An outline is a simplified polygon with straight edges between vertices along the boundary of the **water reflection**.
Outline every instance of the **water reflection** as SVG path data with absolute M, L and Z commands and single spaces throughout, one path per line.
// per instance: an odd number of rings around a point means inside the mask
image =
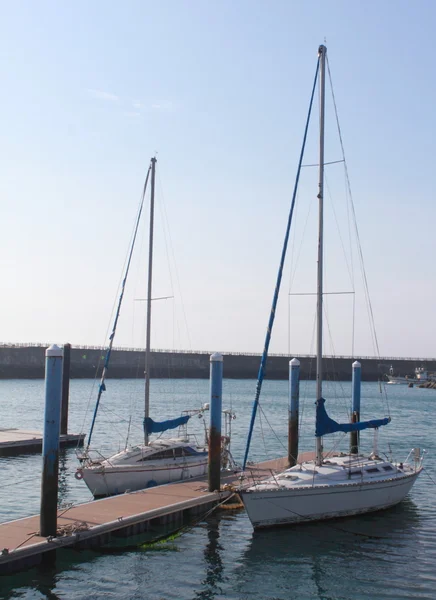
M 44 567 L 42 564 L 38 569 L 38 578 L 34 580 L 35 586 L 35 590 L 41 593 L 42 597 L 51 600 L 60 600 L 60 596 L 59 596 L 53 591 L 57 585 L 58 574 L 57 570 L 55 566 L 50 566 Z
M 68 496 L 69 490 L 69 479 L 68 466 L 67 453 L 66 449 L 61 448 L 59 451 L 58 492 L 58 504 L 61 506 Z
M 161 537 L 163 530 L 120 540 L 97 550 L 60 550 L 56 568 L 36 569 L 14 576 L 2 578 L 0 598 L 27 597 L 28 593 L 52 599 L 67 597 L 71 593 L 86 593 L 91 580 L 94 597 L 104 597 L 108 590 L 119 585 L 124 591 L 119 597 L 128 598 L 216 600 L 220 598 L 239 600 L 250 597 L 271 600 L 355 598 L 370 600 L 384 596 L 414 598 L 419 567 L 416 560 L 419 547 L 425 543 L 421 536 L 426 522 L 410 499 L 391 510 L 355 518 L 254 532 L 245 514 L 231 515 L 217 513 L 201 524 L 185 530 L 182 536 L 155 544 L 143 543 Z M 426 544 L 426 552 L 430 554 L 422 570 L 428 578 L 435 552 Z M 424 598 L 429 584 L 420 577 L 419 597 Z M 414 569 L 404 568 L 414 563 Z
M 281 598 L 280 592 L 286 593 L 286 598 L 322 598 L 353 597 L 353 586 L 359 586 L 360 597 L 376 597 L 382 587 L 401 582 L 407 586 L 408 582 L 404 582 L 404 564 L 414 560 L 419 539 L 419 528 L 422 524 L 418 510 L 409 498 L 399 505 L 388 510 L 352 518 L 254 532 L 244 552 L 236 577 L 240 592 L 258 593 L 263 587 L 262 598 Z M 389 569 L 389 583 L 385 582 L 387 569 Z M 410 573 L 411 585 L 414 574 Z M 266 580 L 270 582 L 266 588 Z
M 222 590 L 219 584 L 223 582 L 223 562 L 221 556 L 223 549 L 219 541 L 220 535 L 219 529 L 220 523 L 220 517 L 216 515 L 210 518 L 204 526 L 207 531 L 207 537 L 208 541 L 204 549 L 204 558 L 206 566 L 206 576 L 201 582 L 204 589 L 195 593 L 194 597 L 200 600 L 212 600 L 218 594 L 222 594 Z

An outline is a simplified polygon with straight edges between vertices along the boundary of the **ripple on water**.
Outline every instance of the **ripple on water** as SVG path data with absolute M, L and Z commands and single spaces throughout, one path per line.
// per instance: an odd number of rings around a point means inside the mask
M 0 598 L 124 599 L 177 600 L 275 600 L 336 599 L 369 600 L 436 599 L 436 547 L 435 462 L 433 452 L 433 405 L 436 395 L 430 395 L 428 390 L 408 389 L 405 385 L 390 402 L 392 421 L 387 433 L 393 453 L 403 459 L 415 443 L 429 450 L 426 467 L 406 501 L 388 511 L 348 519 L 254 533 L 245 513 L 218 512 L 166 544 L 111 553 L 66 550 L 59 553 L 56 568 L 51 571 L 33 570 L 0 580 Z M 0 522 L 38 513 L 40 501 L 41 456 L 31 455 L 1 459 Z M 0 390 L 10 398 L 18 398 L 16 412 L 0 403 L 0 422 L 5 426 L 41 429 L 43 382 L 0 382 Z M 264 409 L 268 399 L 274 397 L 267 419 L 275 425 L 280 442 L 259 428 L 253 437 L 253 459 L 264 458 L 264 442 L 271 457 L 282 454 L 286 445 L 287 383 L 266 381 Z M 139 383 L 110 380 L 101 423 L 95 431 L 96 444 L 120 447 L 126 442 L 119 410 L 125 403 L 125 386 L 143 391 Z M 242 458 L 255 381 L 225 380 L 223 399 L 237 411 L 237 420 L 233 422 L 233 454 L 238 460 Z M 63 503 L 90 500 L 86 486 L 73 478 L 77 462 L 73 449 L 60 453 L 60 496 Z M 92 382 L 72 380 L 71 385 L 70 431 L 80 431 Z M 203 403 L 208 394 L 208 381 L 177 381 L 178 408 L 190 408 Z M 171 393 L 175 381 L 152 380 L 153 405 L 159 417 L 166 418 L 175 412 Z M 377 384 L 364 384 L 362 391 L 362 412 L 369 417 L 379 415 L 380 397 Z M 313 401 L 310 397 L 302 416 L 311 426 Z M 303 434 L 301 444 L 303 450 L 312 448 L 313 434 Z M 362 443 L 371 446 L 373 436 L 362 433 Z M 301 386 L 311 392 L 313 381 Z M 339 416 L 335 403 L 331 411 L 333 417 Z M 139 402 L 137 420 L 141 419 Z M 350 384 L 343 384 L 346 393 Z

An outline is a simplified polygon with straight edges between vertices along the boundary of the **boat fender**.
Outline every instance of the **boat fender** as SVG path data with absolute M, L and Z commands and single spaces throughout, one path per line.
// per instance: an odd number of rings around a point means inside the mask
M 76 475 L 74 475 L 77 480 L 79 480 L 83 479 L 83 471 L 80 469 L 78 469 L 75 474 Z

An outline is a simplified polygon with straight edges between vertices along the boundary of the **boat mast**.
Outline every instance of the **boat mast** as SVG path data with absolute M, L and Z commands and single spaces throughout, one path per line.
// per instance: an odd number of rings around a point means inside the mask
M 149 250 L 148 273 L 147 306 L 146 339 L 145 366 L 145 403 L 144 416 L 145 418 L 149 417 L 150 374 L 150 351 L 151 329 L 151 312 L 152 290 L 152 275 L 153 253 L 154 210 L 155 182 L 155 171 L 156 159 L 154 156 L 151 160 L 151 186 L 150 209 L 149 232 Z M 144 428 L 144 441 L 145 445 L 148 445 L 148 434 Z
M 316 397 L 317 404 L 322 397 L 322 380 L 323 372 L 322 349 L 322 332 L 323 290 L 323 205 L 324 183 L 324 128 L 325 106 L 325 70 L 326 46 L 320 45 L 318 54 L 320 65 L 320 127 L 319 150 L 319 191 L 318 195 L 319 203 L 319 219 L 318 252 L 317 287 L 317 350 L 316 373 Z M 322 437 L 316 437 L 316 464 L 321 466 L 323 458 L 323 452 Z

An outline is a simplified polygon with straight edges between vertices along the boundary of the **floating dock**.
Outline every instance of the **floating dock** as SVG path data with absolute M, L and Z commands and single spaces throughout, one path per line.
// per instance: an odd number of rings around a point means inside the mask
M 43 434 L 36 431 L 16 429 L 17 428 L 0 428 L 0 456 L 8 456 L 42 451 Z M 84 441 L 85 434 L 62 434 L 60 437 L 60 447 L 67 447 L 82 446 Z M 1 537 L 0 542 L 1 545 Z
M 221 491 L 209 492 L 206 478 L 193 479 L 88 502 L 58 511 L 58 536 L 45 538 L 39 535 L 40 519 L 38 515 L 0 524 L 0 574 L 7 574 L 28 568 L 41 563 L 45 554 L 50 551 L 65 547 L 83 548 L 100 546 L 109 542 L 112 537 L 118 538 L 137 534 L 147 531 L 153 526 L 172 523 L 176 526 L 188 519 L 207 512 L 234 494 L 232 487 L 239 484 L 238 472 L 221 478 Z M 272 471 L 281 470 L 286 466 L 286 457 L 249 466 L 252 478 L 256 480 L 270 475 Z

